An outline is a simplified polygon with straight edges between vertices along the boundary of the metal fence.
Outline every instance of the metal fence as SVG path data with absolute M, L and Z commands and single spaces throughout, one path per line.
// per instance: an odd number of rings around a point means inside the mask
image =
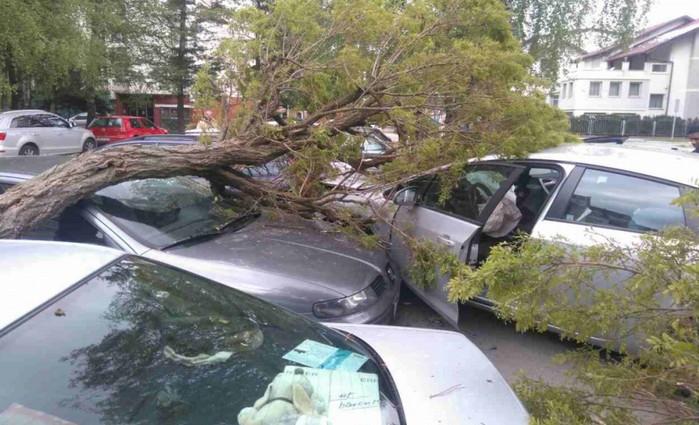
M 669 116 L 648 117 L 604 115 L 605 116 L 585 115 L 577 117 L 570 117 L 571 132 L 591 136 L 614 135 L 648 137 L 686 137 L 687 133 L 687 129 L 695 125 L 699 125 L 699 119 L 685 119 Z

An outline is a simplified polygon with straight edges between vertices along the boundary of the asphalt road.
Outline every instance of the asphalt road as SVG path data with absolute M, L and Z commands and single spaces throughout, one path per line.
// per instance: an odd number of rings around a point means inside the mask
M 514 325 L 503 322 L 490 313 L 471 307 L 467 307 L 460 331 L 481 349 L 510 384 L 517 381 L 520 372 L 531 378 L 542 379 L 550 384 L 559 385 L 567 383 L 566 366 L 552 362 L 554 355 L 577 348 L 576 344 L 561 341 L 557 335 L 549 333 L 540 334 L 532 332 L 520 333 L 516 331 Z M 404 286 L 394 324 L 400 326 L 455 330 L 407 288 Z

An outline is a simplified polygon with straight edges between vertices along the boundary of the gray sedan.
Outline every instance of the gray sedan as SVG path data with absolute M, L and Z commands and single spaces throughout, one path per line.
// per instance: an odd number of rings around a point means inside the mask
M 302 424 L 364 425 L 489 424 L 525 425 L 528 420 L 526 410 L 489 360 L 463 335 L 453 332 L 393 327 L 338 324 L 328 328 L 210 280 L 152 260 L 103 247 L 30 241 L 0 241 L 0 356 L 0 423 L 103 424 L 125 423 L 230 424 Z
M 221 282 L 313 319 L 353 323 L 377 323 L 390 322 L 395 314 L 400 287 L 400 282 L 383 251 L 364 249 L 356 242 L 338 232 L 326 232 L 316 223 L 285 215 L 274 215 L 246 209 L 232 193 L 220 199 L 214 195 L 207 180 L 191 177 L 178 177 L 166 179 L 150 179 L 126 182 L 103 189 L 94 196 L 65 211 L 61 216 L 27 233 L 24 238 L 81 242 L 109 246 L 180 267 Z M 0 190 L 27 179 L 66 159 L 54 157 L 40 158 L 19 158 L 0 160 Z

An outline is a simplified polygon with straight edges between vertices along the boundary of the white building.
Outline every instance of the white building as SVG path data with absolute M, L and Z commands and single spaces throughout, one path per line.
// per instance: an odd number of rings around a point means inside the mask
M 582 55 L 574 59 L 561 80 L 554 102 L 563 110 L 576 116 L 584 114 L 637 114 L 643 116 L 672 115 L 684 118 L 699 118 L 699 20 L 684 16 L 647 29 L 637 36 L 626 50 L 613 47 Z

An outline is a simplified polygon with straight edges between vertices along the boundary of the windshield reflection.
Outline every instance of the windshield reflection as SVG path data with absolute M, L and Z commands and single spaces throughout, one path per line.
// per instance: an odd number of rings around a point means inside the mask
M 222 196 L 216 196 L 207 180 L 193 177 L 174 177 L 165 179 L 147 179 L 124 182 L 101 190 L 92 199 L 92 203 L 108 216 L 123 230 L 139 242 L 150 247 L 161 248 L 182 240 L 204 233 L 216 232 L 220 226 L 235 219 L 250 209 L 230 192 Z

